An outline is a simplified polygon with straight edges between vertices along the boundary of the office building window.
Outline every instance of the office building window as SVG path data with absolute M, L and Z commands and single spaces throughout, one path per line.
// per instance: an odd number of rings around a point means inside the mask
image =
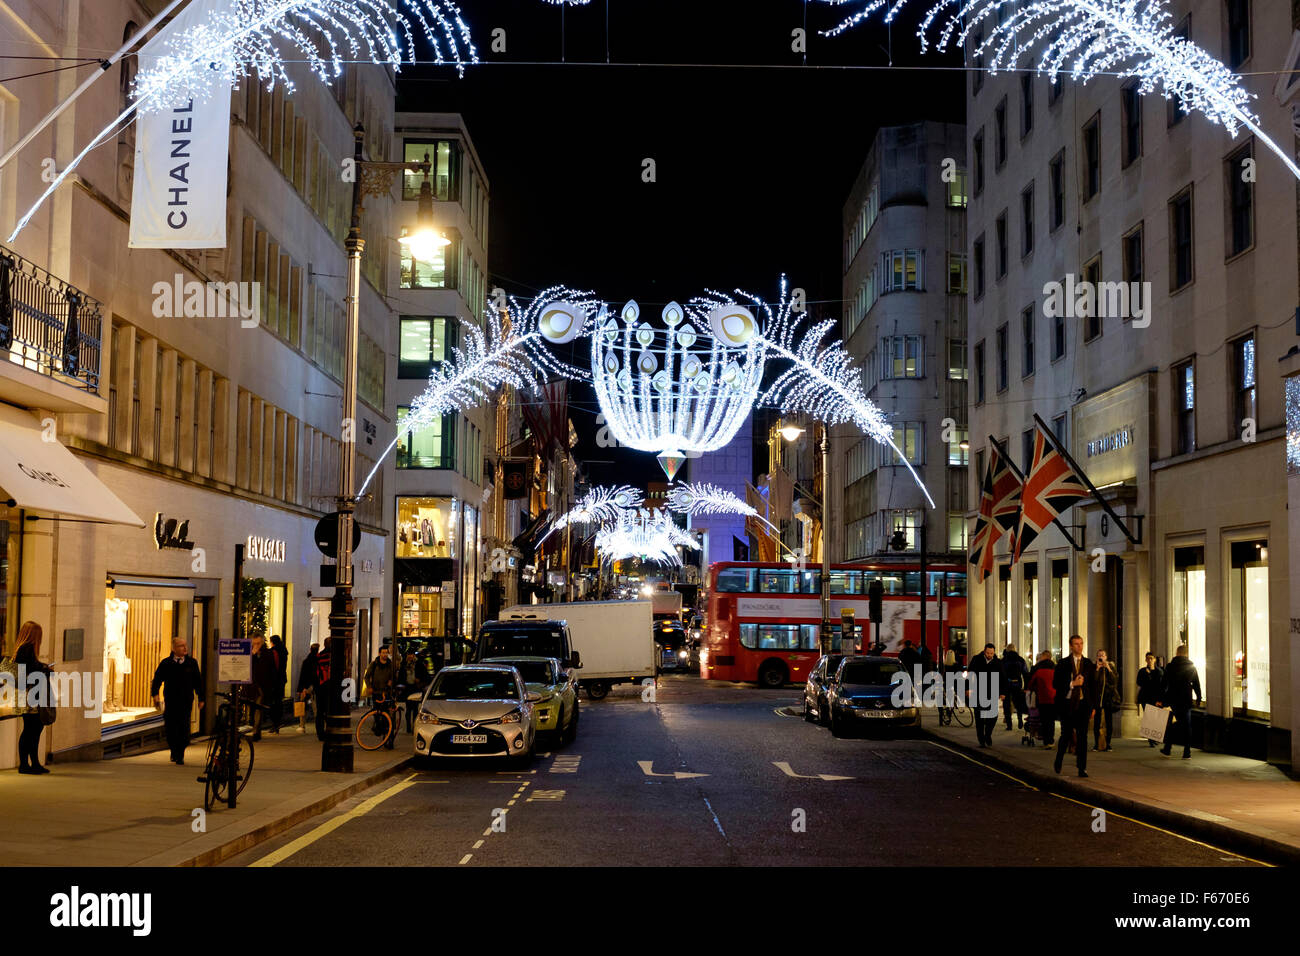
M 1083 201 L 1088 201 L 1098 193 L 1100 188 L 1100 156 L 1101 152 L 1100 135 L 1100 113 L 1098 112 L 1082 129 L 1083 183 Z
M 1006 275 L 1008 267 L 1008 234 L 1007 211 L 1003 210 L 996 220 L 997 263 L 997 278 L 1002 278 Z
M 924 424 L 920 422 L 904 422 L 893 424 L 893 442 L 903 454 L 900 458 L 899 452 L 889 448 L 887 452 L 890 464 L 897 465 L 902 464 L 904 458 L 912 465 L 924 465 Z
M 1005 164 L 1007 156 L 1007 132 L 1006 125 L 1007 103 L 1005 96 L 995 108 L 995 168 L 1000 168 Z
M 1035 371 L 1036 348 L 1035 339 L 1035 327 L 1036 321 L 1035 310 L 1033 306 L 1028 306 L 1022 312 L 1022 377 L 1027 377 L 1033 375 Z
M 966 209 L 968 201 L 968 186 L 967 181 L 968 175 L 966 169 L 958 168 L 955 172 L 954 179 L 946 184 L 946 203 L 949 208 L 955 208 Z
M 882 354 L 883 358 L 882 379 L 910 379 L 923 377 L 923 362 L 922 357 L 923 337 L 919 335 L 885 336 L 882 341 Z
M 1237 255 L 1247 249 L 1254 243 L 1253 182 L 1248 180 L 1247 171 L 1252 159 L 1252 145 L 1248 143 L 1240 149 L 1231 154 L 1225 162 L 1227 214 L 1228 221 L 1227 256 Z
M 973 243 L 974 273 L 975 284 L 974 289 L 974 294 L 977 299 L 983 296 L 985 289 L 985 238 L 982 233 Z
M 1100 305 L 1097 294 L 1101 283 L 1101 258 L 1099 254 L 1084 265 L 1082 275 L 1084 281 L 1092 291 L 1091 304 L 1084 302 L 1085 333 L 1084 340 L 1088 342 L 1102 335 L 1102 318 L 1100 314 Z
M 456 469 L 456 434 L 458 415 L 449 413 L 436 417 L 427 425 L 402 433 L 402 427 L 409 412 L 409 407 L 399 406 L 397 410 L 399 439 L 396 448 L 398 469 Z
M 1231 343 L 1233 401 L 1235 428 L 1242 429 L 1246 419 L 1256 420 L 1256 379 L 1255 338 L 1253 333 Z
M 967 260 L 964 254 L 953 253 L 949 252 L 947 256 L 947 273 L 948 277 L 947 292 L 951 294 L 965 294 L 967 290 L 967 279 L 966 272 Z
M 977 197 L 982 193 L 984 186 L 984 132 L 982 127 L 974 136 L 972 142 L 972 150 L 975 180 L 974 193 Z
M 1121 100 L 1123 129 L 1122 150 L 1122 166 L 1126 167 L 1139 158 L 1142 154 L 1142 97 L 1139 91 L 1139 81 L 1135 79 L 1121 87 Z
M 1051 360 L 1054 362 L 1064 357 L 1066 350 L 1066 321 L 1061 309 L 1052 317 L 1051 346 Z
M 1026 257 L 1033 252 L 1034 244 L 1034 185 L 1032 181 L 1021 193 L 1021 251 L 1022 257 Z
M 963 515 L 959 512 L 949 512 L 947 520 L 948 524 L 948 541 L 947 550 L 951 552 L 964 553 L 967 548 L 967 523 Z
M 1002 392 L 1008 387 L 1008 326 L 1004 324 L 996 329 L 995 338 L 997 373 L 997 391 Z
M 1032 131 L 1034 122 L 1033 109 L 1033 73 L 1026 71 L 1020 75 L 1021 108 L 1020 119 L 1020 134 L 1022 138 Z
M 984 403 L 986 394 L 985 361 L 985 344 L 982 340 L 975 345 L 974 356 L 976 391 L 975 400 L 976 404 Z
M 1267 539 L 1235 542 L 1231 543 L 1227 614 L 1231 657 L 1231 704 L 1235 713 L 1267 717 L 1271 710 L 1270 682 L 1269 591 L 1269 548 Z
M 450 140 L 406 140 L 404 144 L 404 163 L 422 163 L 427 153 L 431 167 L 429 175 L 434 200 L 456 202 L 460 200 L 459 172 L 460 164 L 460 148 L 458 142 Z M 421 171 L 404 170 L 402 200 L 418 200 L 424 177 Z
M 427 379 L 437 364 L 447 360 L 456 344 L 458 324 L 454 318 L 401 316 L 400 323 L 399 379 Z
M 1052 431 L 1057 440 L 1063 445 L 1067 445 L 1067 430 L 1066 425 L 1067 417 L 1064 413 L 1052 419 Z
M 1174 448 L 1174 455 L 1188 454 L 1196 449 L 1195 417 L 1195 375 L 1193 362 L 1189 361 L 1173 368 L 1172 372 L 1173 392 L 1173 406 L 1175 411 Z
M 1124 281 L 1131 283 L 1139 283 L 1143 281 L 1144 275 L 1143 229 L 1141 223 L 1127 233 L 1123 238 L 1122 248 L 1123 254 L 1123 273 Z
M 948 376 L 949 380 L 957 380 L 964 381 L 968 378 L 966 352 L 966 339 L 950 339 L 948 346 L 949 363 Z
M 1032 464 L 1033 456 L 1035 428 L 1031 428 L 1022 431 L 1022 455 L 1021 470 L 1027 475 Z
M 1251 54 L 1250 21 L 1250 0 L 1226 0 L 1227 26 L 1227 67 L 1233 71 L 1238 70 Z
M 882 253 L 882 270 L 884 286 L 882 293 L 912 290 L 924 290 L 923 266 L 924 262 L 924 250 L 892 250 Z
M 452 244 L 437 248 L 427 262 L 414 259 L 409 247 L 402 246 L 400 257 L 400 289 L 457 289 L 457 267 L 460 257 L 460 240 L 457 230 L 447 229 L 446 233 Z M 404 236 L 409 232 L 406 227 L 402 227 L 399 235 Z
M 961 467 L 969 464 L 969 428 L 965 425 L 954 426 L 951 432 L 951 436 L 948 442 L 948 466 Z
M 1170 292 L 1176 291 L 1190 284 L 1194 278 L 1192 186 L 1191 185 L 1169 201 Z
M 1050 229 L 1053 231 L 1063 225 L 1065 214 L 1064 151 L 1060 151 L 1049 163 L 1050 199 Z

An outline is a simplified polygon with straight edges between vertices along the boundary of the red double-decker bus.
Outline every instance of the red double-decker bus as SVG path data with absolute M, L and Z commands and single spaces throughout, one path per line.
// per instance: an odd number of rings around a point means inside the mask
M 788 564 L 749 562 L 721 562 L 711 565 L 707 573 L 706 630 L 700 656 L 700 674 L 707 679 L 756 682 L 761 686 L 779 687 L 788 682 L 804 681 L 820 656 L 821 568 L 798 569 Z M 909 638 L 919 649 L 921 642 L 920 611 L 922 584 L 919 563 L 861 563 L 832 565 L 830 573 L 830 614 L 833 625 L 832 650 L 840 651 L 841 611 L 851 607 L 863 650 L 879 641 L 887 654 L 897 654 Z M 960 656 L 966 653 L 967 604 L 965 566 L 927 564 L 926 643 L 936 660 L 949 647 Z M 883 593 L 882 621 L 878 629 L 870 623 L 868 591 L 873 580 L 881 580 Z

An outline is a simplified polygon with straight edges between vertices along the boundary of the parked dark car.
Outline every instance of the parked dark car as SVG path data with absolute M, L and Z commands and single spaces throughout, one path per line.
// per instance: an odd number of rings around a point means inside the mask
M 893 699 L 894 677 L 902 671 L 902 666 L 896 658 L 877 656 L 850 656 L 843 659 L 833 679 L 828 683 L 826 694 L 830 710 L 830 723 L 832 734 L 837 737 L 845 736 L 854 729 L 866 727 L 897 727 L 920 728 L 920 708 L 913 706 L 898 706 Z
M 844 655 L 836 653 L 822 656 L 809 674 L 805 684 L 803 703 L 803 715 L 805 720 L 824 726 L 829 723 L 829 707 L 827 701 L 827 685 L 834 675 Z

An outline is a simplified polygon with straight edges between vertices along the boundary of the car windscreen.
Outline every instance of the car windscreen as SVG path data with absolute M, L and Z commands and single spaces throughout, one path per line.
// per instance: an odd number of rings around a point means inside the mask
M 670 646 L 675 646 L 685 641 L 686 637 L 685 630 L 678 628 L 665 628 L 659 627 L 654 630 L 654 640 L 658 643 Z
M 480 650 L 479 659 L 519 655 L 524 656 L 550 657 L 561 658 L 565 657 L 561 632 L 537 629 L 521 629 L 516 631 L 499 629 L 481 631 L 479 644 Z
M 430 699 L 473 700 L 518 699 L 518 689 L 513 675 L 507 672 L 475 671 L 444 671 L 438 675 L 429 695 Z
M 551 664 L 547 661 L 515 660 L 501 660 L 493 663 L 507 664 L 516 668 L 527 683 L 550 684 L 554 682 L 554 677 Z
M 863 662 L 849 662 L 843 666 L 840 676 L 840 683 L 847 685 L 890 685 L 893 675 L 903 670 L 900 664 L 893 662 L 861 661 Z

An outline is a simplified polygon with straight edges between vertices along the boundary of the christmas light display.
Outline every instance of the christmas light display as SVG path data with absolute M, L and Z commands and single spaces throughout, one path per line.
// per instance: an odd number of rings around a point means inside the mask
M 596 532 L 595 547 L 603 562 L 611 562 L 631 558 L 641 558 L 656 563 L 680 565 L 681 560 L 676 548 L 681 547 L 698 550 L 700 545 L 691 535 L 679 528 L 666 510 L 623 509 L 613 523 L 602 525 Z
M 662 309 L 663 329 L 642 321 L 639 304 L 630 300 L 617 318 L 602 314 L 591 334 L 592 373 L 597 397 L 612 435 L 624 446 L 655 453 L 670 481 L 688 453 L 706 453 L 729 443 L 753 407 L 761 382 L 766 355 L 755 337 L 739 341 L 727 340 L 712 330 L 743 325 L 743 316 L 710 316 L 704 309 L 687 310 L 674 301 Z
M 545 534 L 539 539 L 538 545 L 553 533 L 571 525 L 614 524 L 625 509 L 638 509 L 644 504 L 642 490 L 628 486 L 618 486 L 610 488 L 597 486 L 578 500 L 571 510 L 557 517 Z
M 1240 78 L 1197 45 L 1178 35 L 1173 17 L 1162 0 L 940 0 L 929 9 L 917 31 L 924 51 L 939 20 L 937 48 L 942 52 L 954 39 L 963 48 L 972 32 L 986 34 L 971 54 L 986 56 L 989 73 L 1018 68 L 1025 54 L 1038 54 L 1037 70 L 1057 83 L 1060 72 L 1084 83 L 1099 73 L 1138 78 L 1141 94 L 1157 93 L 1177 100 L 1185 111 L 1198 112 L 1226 128 L 1233 137 L 1243 125 L 1280 158 L 1298 180 L 1300 171 L 1292 157 L 1259 129 L 1257 117 L 1248 110 L 1252 95 L 1241 86 Z M 906 4 L 907 0 L 818 0 L 828 5 L 861 7 L 825 34 L 837 36 L 883 9 L 888 24 Z
M 545 305 L 557 297 L 564 298 L 583 314 L 594 314 L 600 305 L 583 293 L 553 286 L 524 308 L 514 297 L 509 298 L 508 320 L 494 308 L 485 309 L 483 329 L 471 323 L 462 323 L 464 346 L 452 348 L 452 359 L 439 364 L 430 376 L 428 387 L 414 399 L 405 418 L 399 424 L 395 438 L 380 456 L 357 494 L 362 494 L 389 454 L 405 434 L 425 428 L 449 412 L 469 410 L 487 402 L 495 389 L 506 386 L 524 390 L 540 387 L 549 375 L 580 380 L 588 377 L 586 372 L 556 360 L 542 344 L 543 335 L 537 324 Z
M 734 494 L 709 483 L 679 483 L 670 487 L 668 494 L 668 507 L 673 511 L 691 516 L 704 516 L 714 514 L 734 514 L 755 518 L 772 529 L 780 544 L 780 530 L 765 518 L 754 508 Z
M 749 302 L 765 319 L 762 330 L 752 340 L 768 358 L 782 359 L 792 363 L 769 386 L 758 399 L 759 404 L 790 414 L 806 414 L 828 426 L 849 422 L 876 441 L 893 449 L 899 461 L 906 467 L 933 508 L 935 503 L 914 469 L 893 439 L 893 429 L 879 408 L 867 398 L 861 382 L 861 371 L 839 341 L 823 344 L 826 334 L 838 324 L 831 319 L 807 327 L 804 322 L 805 312 L 797 308 L 784 275 L 780 283 L 780 298 L 775 309 L 753 294 L 736 289 L 736 295 Z M 734 299 L 710 290 L 704 296 L 692 300 L 692 306 L 713 311 L 734 308 L 737 304 Z
M 13 241 L 47 199 L 90 152 L 133 121 L 136 113 L 182 106 L 190 99 L 208 100 L 220 79 L 221 87 L 257 76 L 270 90 L 279 81 L 291 94 L 294 89 L 281 48 L 290 47 L 324 83 L 342 74 L 344 63 L 362 58 L 397 68 L 416 59 L 416 27 L 420 30 L 437 63 L 454 62 L 462 76 L 466 62 L 478 63 L 477 52 L 457 6 L 448 0 L 252 0 L 229 0 L 228 5 L 214 8 L 202 22 L 167 39 L 159 56 L 143 58 L 134 82 L 132 102 L 97 135 L 52 182 L 17 224 L 8 241 Z

